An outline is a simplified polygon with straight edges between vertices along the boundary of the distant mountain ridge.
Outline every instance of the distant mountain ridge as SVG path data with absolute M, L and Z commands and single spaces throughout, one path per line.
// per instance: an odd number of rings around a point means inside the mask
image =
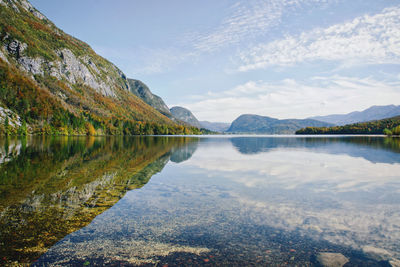
M 315 120 L 309 119 L 287 119 L 281 120 L 274 118 L 263 116 L 251 114 L 246 114 L 240 116 L 232 122 L 230 127 L 226 132 L 233 133 L 243 133 L 266 134 L 294 134 L 298 130 L 302 128 L 309 127 L 325 127 L 332 126 L 332 124 Z
M 209 130 L 222 133 L 227 131 L 229 128 L 231 124 L 231 123 L 218 122 L 200 121 L 200 123 L 201 127 Z
M 170 111 L 173 117 L 180 121 L 184 122 L 189 125 L 199 128 L 201 128 L 200 122 L 197 119 L 190 110 L 187 109 L 183 107 L 177 106 L 175 106 L 171 108 Z
M 311 119 L 331 123 L 336 125 L 341 126 L 354 123 L 371 121 L 394 117 L 400 115 L 400 105 L 396 106 L 397 105 L 387 105 L 385 106 L 372 106 L 369 108 L 362 111 L 357 111 L 346 114 L 335 114 L 324 116 L 316 116 L 308 118 Z

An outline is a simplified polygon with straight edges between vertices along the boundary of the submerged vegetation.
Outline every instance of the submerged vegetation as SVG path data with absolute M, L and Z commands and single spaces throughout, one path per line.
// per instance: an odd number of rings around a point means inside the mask
M 90 223 L 94 217 L 111 207 L 130 190 L 142 187 L 148 182 L 152 175 L 162 170 L 171 155 L 171 151 L 175 153 L 181 148 L 185 149 L 190 142 L 195 142 L 197 138 L 174 137 L 176 138 L 157 137 L 29 137 L 20 139 L 13 139 L 7 138 L 0 141 L 0 265 L 6 265 L 15 262 L 24 265 L 30 264 L 60 239 Z

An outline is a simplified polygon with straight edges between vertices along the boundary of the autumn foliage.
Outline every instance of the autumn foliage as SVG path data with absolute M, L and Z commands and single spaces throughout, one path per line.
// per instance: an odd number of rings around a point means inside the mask
M 297 131 L 296 134 L 385 134 L 384 131 L 386 129 L 394 129 L 400 125 L 400 116 L 380 120 L 351 124 L 342 126 L 326 127 L 308 127 Z

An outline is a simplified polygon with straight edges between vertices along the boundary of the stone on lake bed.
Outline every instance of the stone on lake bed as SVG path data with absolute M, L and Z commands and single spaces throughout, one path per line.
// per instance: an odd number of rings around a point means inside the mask
M 319 253 L 317 256 L 317 262 L 321 264 L 322 266 L 327 267 L 340 267 L 344 266 L 348 261 L 349 263 L 349 259 L 342 254 L 340 253 L 331 253 L 325 252 L 323 253 Z
M 392 267 L 400 267 L 400 260 L 396 259 L 391 259 L 389 262 Z

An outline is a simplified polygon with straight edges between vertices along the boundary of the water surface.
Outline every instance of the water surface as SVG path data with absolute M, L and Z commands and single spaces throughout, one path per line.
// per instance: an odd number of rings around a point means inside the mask
M 177 265 L 262 265 L 319 266 L 321 252 L 340 253 L 346 258 L 347 266 L 385 266 L 398 264 L 400 257 L 400 140 L 380 137 L 238 137 L 143 137 L 121 138 L 69 138 L 14 140 L 2 140 L 0 163 L 0 230 L 1 258 L 6 264 L 14 261 L 44 265 Z

